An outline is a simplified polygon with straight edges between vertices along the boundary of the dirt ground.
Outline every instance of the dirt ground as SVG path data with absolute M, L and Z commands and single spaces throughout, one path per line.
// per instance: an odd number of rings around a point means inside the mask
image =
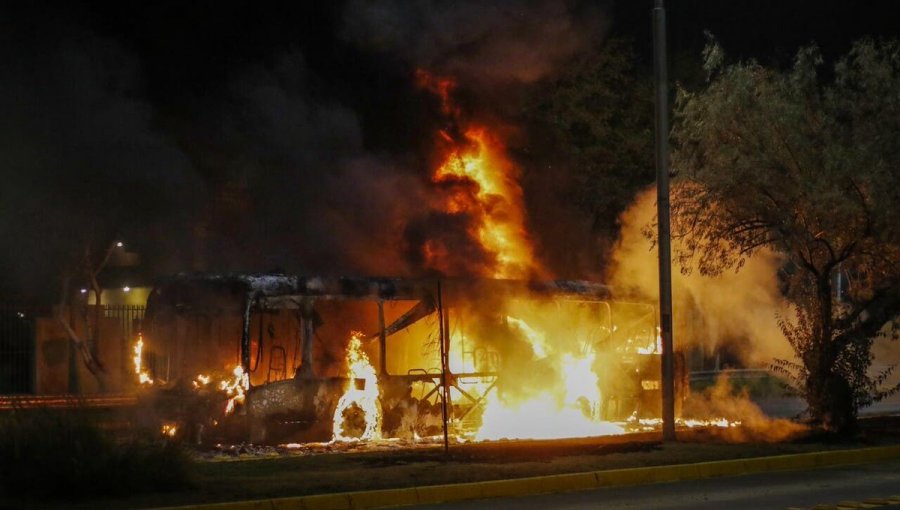
M 735 443 L 733 432 L 712 428 L 678 431 L 678 442 L 662 444 L 656 432 L 594 438 L 544 441 L 502 441 L 451 445 L 447 454 L 439 443 L 413 447 L 407 444 L 384 442 L 371 452 L 361 445 L 317 445 L 286 450 L 254 450 L 250 448 L 227 448 L 199 455 L 194 490 L 144 495 L 112 500 L 53 502 L 0 501 L 0 508 L 141 508 L 276 497 L 464 482 L 599 470 L 754 457 L 851 448 L 900 443 L 900 416 L 862 419 L 863 434 L 851 442 L 838 442 L 802 432 L 780 442 L 758 441 Z

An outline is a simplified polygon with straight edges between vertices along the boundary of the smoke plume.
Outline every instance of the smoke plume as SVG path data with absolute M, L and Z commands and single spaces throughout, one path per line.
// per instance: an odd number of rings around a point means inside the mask
M 808 430 L 807 426 L 785 419 L 773 419 L 765 415 L 755 403 L 751 401 L 745 390 L 736 396 L 727 377 L 720 376 L 714 385 L 701 393 L 689 395 L 681 412 L 684 419 L 697 419 L 704 420 L 712 418 L 728 420 L 733 423 L 740 422 L 739 426 L 729 427 L 717 431 L 717 435 L 731 442 L 757 442 L 761 441 L 780 442 L 794 438 Z
M 443 238 L 448 246 L 472 224 L 463 216 L 440 216 L 427 206 L 441 192 L 430 182 L 437 156 L 433 139 L 446 120 L 432 94 L 414 86 L 417 68 L 452 77 L 458 82 L 461 116 L 501 128 L 505 142 L 527 88 L 553 76 L 560 66 L 601 39 L 605 29 L 604 5 L 579 1 L 543 1 L 375 3 L 352 0 L 337 9 L 318 35 L 300 39 L 320 46 L 281 44 L 270 40 L 199 63 L 197 51 L 172 51 L 192 38 L 184 33 L 166 43 L 124 32 L 76 6 L 50 17 L 39 9 L 4 9 L 1 55 L 7 65 L 0 88 L 4 130 L 1 234 L 18 248 L 2 254 L 4 291 L 58 287 L 59 268 L 80 253 L 85 237 L 123 236 L 153 276 L 186 270 L 283 272 L 411 276 L 427 269 L 406 249 L 410 237 Z M 547 198 L 544 170 L 522 167 L 520 176 L 527 205 L 539 203 L 541 222 L 524 217 L 524 230 L 540 242 L 558 223 L 560 197 Z M 483 252 L 459 253 L 461 275 L 485 264 Z M 515 164 L 530 141 L 516 140 L 518 146 L 506 155 Z M 167 23 L 157 19 L 139 25 L 149 34 Z
M 752 257 L 740 271 L 727 273 L 715 278 L 700 275 L 698 270 L 685 275 L 677 266 L 673 266 L 673 306 L 677 324 L 674 339 L 677 350 L 700 346 L 708 352 L 717 347 L 728 349 L 748 366 L 766 366 L 775 358 L 792 358 L 791 348 L 776 323 L 776 312 L 788 313 L 787 305 L 780 295 L 777 274 L 780 262 L 775 253 L 763 252 Z M 621 237 L 613 257 L 609 280 L 616 288 L 648 300 L 658 300 L 658 252 L 641 232 L 642 227 L 653 221 L 656 210 L 655 190 L 647 190 L 637 196 L 634 204 L 621 215 Z
M 424 1 L 411 3 L 398 0 L 383 2 L 351 0 L 345 8 L 345 25 L 343 33 L 346 38 L 359 44 L 398 54 L 415 65 L 437 73 L 452 76 L 461 82 L 480 89 L 520 83 L 532 83 L 549 75 L 563 62 L 601 36 L 606 24 L 596 3 L 575 1 L 544 0 L 536 2 L 509 0 L 494 2 L 463 1 L 457 2 Z
M 4 134 L 0 147 L 3 185 L 0 189 L 0 236 L 16 248 L 3 251 L 2 286 L 18 290 L 28 297 L 57 295 L 60 275 L 75 266 L 88 243 L 123 237 L 131 249 L 141 249 L 130 241 L 177 256 L 185 238 L 184 226 L 196 202 L 205 194 L 185 155 L 170 138 L 154 129 L 154 110 L 141 98 L 141 73 L 133 55 L 112 41 L 73 29 L 58 33 L 49 26 L 26 34 L 24 29 L 4 26 L 0 57 L 4 63 L 4 78 L 0 84 L 0 129 Z
M 521 138 L 515 127 L 522 109 L 521 99 L 530 86 L 553 76 L 564 63 L 599 43 L 605 30 L 606 20 L 598 4 L 560 1 L 523 2 L 516 0 L 488 3 L 467 1 L 450 3 L 361 2 L 353 0 L 346 6 L 342 36 L 357 46 L 397 56 L 414 69 L 423 91 L 430 94 L 437 125 L 422 133 L 425 139 L 438 139 L 425 160 L 433 166 L 435 153 L 447 152 L 443 139 L 435 137 L 437 130 L 459 147 L 477 142 L 465 130 L 474 125 L 486 126 L 501 138 L 497 157 L 517 167 L 512 170 L 496 168 L 495 172 L 505 172 L 511 181 L 491 204 L 462 209 L 458 207 L 469 180 L 443 178 L 431 184 L 432 204 L 452 195 L 454 208 L 440 207 L 409 219 L 406 238 L 411 270 L 435 270 L 444 274 L 514 277 L 578 274 L 571 266 L 556 268 L 535 259 L 535 252 L 553 262 L 573 260 L 572 253 L 582 251 L 561 240 L 558 225 L 565 222 L 575 230 L 566 241 L 577 239 L 583 249 L 591 236 L 584 220 L 575 214 L 569 199 L 558 192 L 567 178 L 558 170 L 551 176 L 539 165 L 529 166 L 516 156 L 528 152 L 532 142 Z M 509 236 L 520 237 L 532 245 L 526 254 L 497 253 L 472 235 L 484 229 L 485 217 L 509 216 Z M 513 258 L 515 267 L 498 267 L 498 260 Z M 524 214 L 516 210 L 523 197 L 527 210 Z M 531 207 L 539 218 L 530 217 Z M 556 252 L 566 252 L 566 257 L 556 256 Z M 467 193 L 478 194 L 478 188 Z
M 276 270 L 315 273 L 407 274 L 407 269 L 397 250 L 402 218 L 417 214 L 422 186 L 410 166 L 401 159 L 364 150 L 361 121 L 355 110 L 325 95 L 301 53 L 281 55 L 273 63 L 244 69 L 231 79 L 221 102 L 228 106 L 212 109 L 221 113 L 204 123 L 214 135 L 206 161 L 224 153 L 218 178 L 228 183 L 240 183 L 246 203 L 237 221 L 211 230 L 209 244 L 213 248 L 205 262 L 205 269 Z M 216 250 L 217 243 L 236 242 L 229 250 Z M 210 221 L 218 215 L 211 210 Z

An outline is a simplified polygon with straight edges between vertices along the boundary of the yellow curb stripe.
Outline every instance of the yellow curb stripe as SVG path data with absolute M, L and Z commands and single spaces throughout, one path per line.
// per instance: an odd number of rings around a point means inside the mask
M 690 464 L 644 467 L 466 483 L 292 497 L 262 500 L 207 504 L 165 508 L 159 510 L 365 510 L 377 508 L 501 497 L 507 497 L 586 490 L 606 487 L 671 482 L 771 472 L 856 464 L 900 458 L 900 445 L 860 449 L 806 453 L 744 459 L 713 461 Z M 900 496 L 892 496 L 885 499 L 890 502 L 900 502 Z M 838 508 L 833 505 L 822 505 L 816 508 Z
M 419 504 L 429 504 L 450 501 L 477 499 L 482 497 L 481 485 L 474 483 L 467 483 L 465 484 L 430 486 L 418 487 L 416 490 Z
M 273 510 L 303 510 L 306 508 L 304 502 L 295 500 L 291 498 L 292 499 L 279 501 L 280 500 L 271 500 Z
M 401 489 L 372 491 L 352 493 L 348 495 L 352 509 L 362 509 L 381 508 L 391 506 L 398 506 L 413 505 L 418 503 L 418 496 L 415 488 Z M 308 508 L 304 510 L 313 510 Z

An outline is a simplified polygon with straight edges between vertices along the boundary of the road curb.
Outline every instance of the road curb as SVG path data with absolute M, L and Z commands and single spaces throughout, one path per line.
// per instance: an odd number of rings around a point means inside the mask
M 352 492 L 172 507 L 158 510 L 365 510 L 379 508 L 490 498 L 556 493 L 619 486 L 649 484 L 771 472 L 857 464 L 900 458 L 900 445 L 819 452 L 684 464 L 621 469 L 477 482 L 369 491 Z

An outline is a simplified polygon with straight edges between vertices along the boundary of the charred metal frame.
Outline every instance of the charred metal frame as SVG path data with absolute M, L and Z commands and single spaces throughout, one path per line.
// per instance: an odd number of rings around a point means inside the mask
M 436 288 L 437 294 L 439 329 L 440 356 L 441 368 L 441 381 L 442 395 L 441 402 L 444 448 L 445 454 L 449 449 L 448 418 L 449 389 L 448 384 L 448 351 L 447 332 L 449 328 L 447 322 L 445 322 L 447 318 L 444 312 L 441 283 L 438 279 Z
M 445 449 L 449 447 L 450 388 L 455 387 L 472 405 L 458 420 L 463 418 L 482 403 L 497 384 L 497 374 L 488 372 L 452 373 L 449 366 L 449 315 L 446 304 L 478 299 L 481 295 L 503 295 L 513 297 L 549 297 L 568 300 L 602 302 L 612 298 L 611 288 L 592 282 L 573 280 L 536 281 L 475 279 L 428 279 L 309 277 L 275 274 L 192 273 L 178 275 L 160 283 L 148 299 L 148 311 L 158 303 L 202 313 L 205 305 L 196 299 L 195 287 L 201 287 L 233 296 L 237 305 L 210 304 L 218 310 L 237 312 L 242 318 L 240 349 L 240 364 L 248 375 L 251 371 L 251 318 L 254 310 L 297 309 L 301 330 L 301 364 L 294 378 L 314 378 L 313 341 L 315 330 L 315 314 L 314 305 L 317 300 L 374 300 L 378 308 L 378 331 L 367 335 L 366 341 L 378 341 L 379 358 L 378 375 L 405 379 L 409 381 L 431 381 L 436 385 L 424 398 L 440 395 Z M 395 375 L 387 373 L 387 337 L 436 312 L 438 316 L 441 369 L 439 373 L 426 372 Z M 390 324 L 385 323 L 384 302 L 392 300 L 418 301 L 415 305 Z M 475 397 L 459 385 L 460 378 L 493 378 L 483 395 Z
M 243 319 L 240 360 L 245 372 L 250 370 L 251 344 L 250 319 L 254 309 L 298 309 L 303 319 L 301 369 L 305 375 L 311 375 L 313 326 L 312 316 L 314 301 L 321 299 L 372 299 L 377 302 L 379 318 L 379 332 L 369 336 L 369 340 L 379 340 L 379 353 L 386 354 L 386 337 L 408 326 L 442 307 L 448 298 L 453 300 L 466 296 L 476 297 L 483 293 L 500 293 L 508 295 L 566 296 L 604 300 L 612 297 L 611 288 L 602 284 L 577 280 L 561 280 L 539 281 L 488 279 L 464 279 L 458 278 L 428 279 L 319 277 L 307 277 L 276 274 L 200 273 L 178 274 L 161 282 L 154 290 L 148 301 L 148 308 L 161 301 L 168 301 L 177 309 L 185 308 L 190 296 L 186 289 L 192 286 L 207 286 L 223 289 L 242 297 L 240 309 Z M 416 300 L 418 304 L 390 325 L 384 324 L 383 303 L 390 300 Z M 383 355 L 379 371 L 386 373 Z M 190 308 L 197 312 L 198 303 L 191 303 Z M 443 317 L 441 326 L 446 327 L 446 313 Z

